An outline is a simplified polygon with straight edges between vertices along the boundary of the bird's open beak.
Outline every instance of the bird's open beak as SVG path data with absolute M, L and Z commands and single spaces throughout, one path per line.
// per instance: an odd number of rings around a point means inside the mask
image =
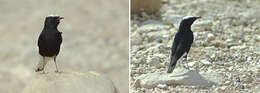
M 59 17 L 60 20 L 65 18 L 63 17 Z

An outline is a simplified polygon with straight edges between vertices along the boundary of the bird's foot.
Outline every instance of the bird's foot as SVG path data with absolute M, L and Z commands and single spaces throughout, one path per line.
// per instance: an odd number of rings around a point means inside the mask
M 55 70 L 56 73 L 60 73 L 59 70 Z
M 184 65 L 184 68 L 190 70 L 189 65 L 188 67 L 188 63 L 185 67 Z
M 43 71 L 44 73 L 44 68 L 38 68 L 34 70 L 36 71 L 34 72 L 38 72 Z
M 184 57 L 187 61 L 187 55 L 183 56 L 183 59 Z
M 46 74 L 48 73 L 43 70 L 41 74 Z

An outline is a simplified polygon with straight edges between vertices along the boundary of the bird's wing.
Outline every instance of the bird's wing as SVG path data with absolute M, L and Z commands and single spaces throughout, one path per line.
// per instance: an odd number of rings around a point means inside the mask
M 63 33 L 58 31 L 56 34 L 57 39 L 59 46 L 62 42 L 62 37 L 61 34 Z
M 172 46 L 172 52 L 171 56 L 173 57 L 174 55 L 176 58 L 177 61 L 186 51 L 188 46 L 189 47 L 188 45 L 187 47 L 187 41 L 183 38 L 185 38 L 182 34 L 178 34 L 177 32 L 175 39 L 174 38 L 174 42 Z
M 38 45 L 39 47 L 44 46 L 46 40 L 45 36 L 41 33 L 38 39 Z
M 180 39 L 178 34 L 179 33 L 177 33 L 174 39 L 174 41 L 172 45 L 171 52 L 172 54 L 176 52 L 177 46 L 178 46 L 181 39 L 181 37 Z
M 181 41 L 180 42 L 181 38 L 178 33 L 175 35 L 174 41 L 172 45 L 170 59 L 170 63 L 167 73 L 171 73 L 175 67 L 176 65 L 177 60 L 176 56 L 176 52 L 178 52 L 177 49 L 178 48 Z

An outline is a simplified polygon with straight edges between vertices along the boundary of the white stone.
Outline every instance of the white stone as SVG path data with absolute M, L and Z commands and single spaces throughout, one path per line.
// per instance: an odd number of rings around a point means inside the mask
M 206 65 L 210 65 L 211 64 L 208 60 L 204 59 L 200 61 L 202 62 L 201 63 L 205 64 Z
M 144 88 L 153 88 L 159 85 L 160 84 L 165 84 L 169 85 L 173 84 L 190 85 L 194 85 L 201 86 L 205 87 L 214 85 L 219 83 L 223 78 L 220 74 L 212 72 L 209 72 L 199 73 L 193 70 L 188 70 L 181 68 L 175 68 L 173 72 L 170 74 L 166 73 L 166 71 L 164 72 L 160 72 L 144 74 L 136 78 L 140 80 L 140 86 Z
M 75 72 L 61 72 L 59 73 L 55 73 L 39 74 L 30 82 L 28 82 L 28 84 L 26 88 L 24 89 L 23 93 L 117 93 L 117 90 L 114 85 L 112 81 L 109 79 L 107 77 L 95 72 L 89 72 L 85 73 Z
M 189 62 L 188 65 L 190 67 L 194 66 L 196 63 L 197 62 Z
M 166 88 L 168 86 L 165 84 L 158 84 L 157 87 L 160 88 Z
M 215 38 L 214 34 L 211 34 L 211 33 L 207 35 L 207 40 L 210 41 L 215 40 Z

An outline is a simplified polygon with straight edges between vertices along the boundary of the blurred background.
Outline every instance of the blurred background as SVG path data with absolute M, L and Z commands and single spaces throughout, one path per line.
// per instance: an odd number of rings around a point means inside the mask
M 131 0 L 131 21 L 130 38 L 131 43 L 130 60 L 130 82 L 131 86 L 130 88 L 133 93 L 260 93 L 260 27 L 260 5 L 260 0 Z M 223 77 L 222 80 L 215 82 L 218 84 L 210 87 L 199 87 L 202 85 L 190 85 L 183 82 L 173 83 L 175 81 L 186 81 L 179 78 L 187 78 L 186 73 L 182 75 L 177 75 L 173 77 L 159 78 L 166 74 L 169 64 L 171 47 L 176 34 L 179 28 L 179 24 L 184 16 L 201 16 L 202 18 L 194 22 L 191 28 L 194 35 L 194 40 L 190 51 L 187 60 L 179 59 L 175 68 L 179 67 L 184 68 L 186 64 L 190 70 L 194 70 L 200 73 L 203 72 L 207 72 L 211 74 L 203 77 L 210 77 L 210 75 L 219 74 L 218 76 L 212 76 L 216 79 L 210 79 L 213 80 Z M 198 79 L 192 76 L 192 82 L 198 80 Z
M 20 93 L 26 85 L 33 77 L 33 75 L 37 74 L 34 70 L 39 60 L 37 41 L 39 35 L 43 27 L 45 16 L 52 14 L 57 14 L 64 17 L 59 26 L 59 30 L 63 33 L 63 41 L 60 54 L 57 58 L 57 61 L 60 71 L 74 71 L 78 72 L 95 71 L 102 73 L 111 78 L 120 93 L 128 93 L 128 0 L 76 0 L 78 1 L 72 0 L 0 0 L 0 43 L 1 41 L 0 50 L 0 93 Z M 52 72 L 55 70 L 55 66 L 53 62 L 49 62 L 45 68 L 47 72 Z

